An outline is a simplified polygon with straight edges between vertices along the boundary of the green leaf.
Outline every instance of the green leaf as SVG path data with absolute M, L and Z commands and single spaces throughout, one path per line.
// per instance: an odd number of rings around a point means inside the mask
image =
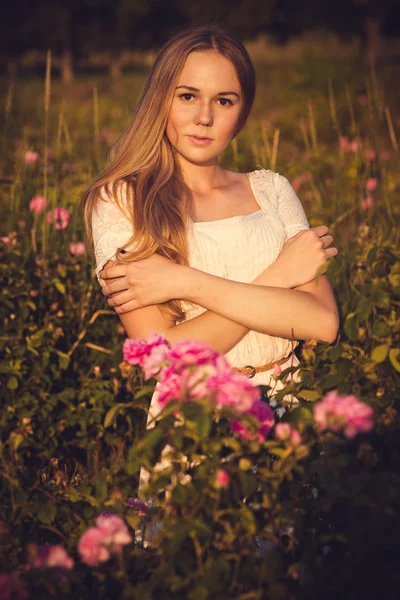
M 54 522 L 56 515 L 56 505 L 53 503 L 49 503 L 40 505 L 37 511 L 37 516 L 40 521 L 46 524 L 50 524 Z
M 321 394 L 319 391 L 312 389 L 303 389 L 298 392 L 298 396 L 299 396 L 304 399 L 309 401 L 314 402 L 321 398 Z
M 63 295 L 65 295 L 66 290 L 65 286 L 60 280 L 56 279 L 54 280 L 53 281 L 54 285 L 59 292 Z
M 7 384 L 7 388 L 10 390 L 16 390 L 19 384 L 17 377 L 13 376 L 11 376 L 8 381 Z
M 387 344 L 382 344 L 377 346 L 372 350 L 371 355 L 371 359 L 376 363 L 381 363 L 385 361 L 388 355 L 389 349 L 389 345 Z
M 357 308 L 356 312 L 358 317 L 361 321 L 366 321 L 370 315 L 373 307 L 373 303 L 372 303 L 371 299 L 364 296 L 362 296 L 359 300 L 357 304 Z
M 57 351 L 57 353 L 59 357 L 59 366 L 61 370 L 63 370 L 67 369 L 69 364 L 70 358 L 68 355 L 60 351 Z
M 389 352 L 389 359 L 392 365 L 396 371 L 400 372 L 399 349 L 392 348 Z
M 105 428 L 110 427 L 110 426 L 115 424 L 117 417 L 119 411 L 123 409 L 123 408 L 127 406 L 123 403 L 117 403 L 107 412 L 103 424 Z
M 344 325 L 344 329 L 346 334 L 350 340 L 354 341 L 358 339 L 358 325 L 356 317 L 356 313 L 352 312 L 354 313 L 349 313 L 346 318 Z

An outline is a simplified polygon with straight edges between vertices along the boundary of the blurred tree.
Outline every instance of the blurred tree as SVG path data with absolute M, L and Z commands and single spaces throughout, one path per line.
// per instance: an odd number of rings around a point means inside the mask
M 380 52 L 382 35 L 385 24 L 390 16 L 391 12 L 398 4 L 398 0 L 328 0 L 324 2 L 320 0 L 281 0 L 276 5 L 272 27 L 267 31 L 274 37 L 283 41 L 306 30 L 319 29 L 330 30 L 344 38 L 356 35 L 360 37 L 363 42 L 366 62 L 370 67 L 375 67 Z

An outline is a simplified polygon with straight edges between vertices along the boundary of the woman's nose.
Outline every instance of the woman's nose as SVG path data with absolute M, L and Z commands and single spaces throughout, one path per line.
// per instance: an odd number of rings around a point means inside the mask
M 195 120 L 196 124 L 200 124 L 206 126 L 211 126 L 213 123 L 213 117 L 211 108 L 209 104 L 207 103 L 202 103 L 199 105 L 199 109 L 195 117 Z

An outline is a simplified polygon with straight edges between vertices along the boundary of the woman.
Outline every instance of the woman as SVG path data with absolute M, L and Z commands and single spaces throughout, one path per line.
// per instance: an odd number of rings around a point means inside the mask
M 255 92 L 255 74 L 250 58 L 242 45 L 216 27 L 200 27 L 180 33 L 160 51 L 141 95 L 132 121 L 110 154 L 108 165 L 83 196 L 82 204 L 89 240 L 93 239 L 96 258 L 96 274 L 110 305 L 116 310 L 129 338 L 147 338 L 151 332 L 161 333 L 171 342 L 191 338 L 204 341 L 226 355 L 229 362 L 250 376 L 255 385 L 270 384 L 274 363 L 285 367 L 299 364 L 292 351 L 298 340 L 315 338 L 327 342 L 335 340 L 338 326 L 337 307 L 327 277 L 315 277 L 337 253 L 326 226 L 310 229 L 300 202 L 288 181 L 278 174 L 263 170 L 238 174 L 221 168 L 217 159 L 244 125 L 251 109 Z M 154 396 L 151 413 L 157 414 L 158 407 Z

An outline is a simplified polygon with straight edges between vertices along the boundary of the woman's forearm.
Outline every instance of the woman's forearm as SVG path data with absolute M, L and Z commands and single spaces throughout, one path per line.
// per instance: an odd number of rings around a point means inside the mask
M 185 291 L 184 299 L 195 303 L 215 313 L 248 329 L 271 335 L 293 339 L 307 339 L 314 338 L 323 341 L 331 342 L 335 339 L 338 325 L 336 314 L 319 301 L 311 293 L 266 285 L 265 278 L 262 285 L 247 284 L 233 281 L 212 275 L 192 268 L 191 277 L 187 279 L 188 285 Z
M 233 321 L 210 310 L 206 310 L 204 313 L 187 321 L 185 321 L 171 328 L 164 332 L 164 336 L 172 343 L 182 339 L 197 339 L 209 344 L 217 351 L 224 354 L 228 352 L 249 332 L 249 328 Z M 283 279 L 273 265 L 272 265 L 251 283 L 255 285 L 264 285 L 282 287 L 286 286 Z

